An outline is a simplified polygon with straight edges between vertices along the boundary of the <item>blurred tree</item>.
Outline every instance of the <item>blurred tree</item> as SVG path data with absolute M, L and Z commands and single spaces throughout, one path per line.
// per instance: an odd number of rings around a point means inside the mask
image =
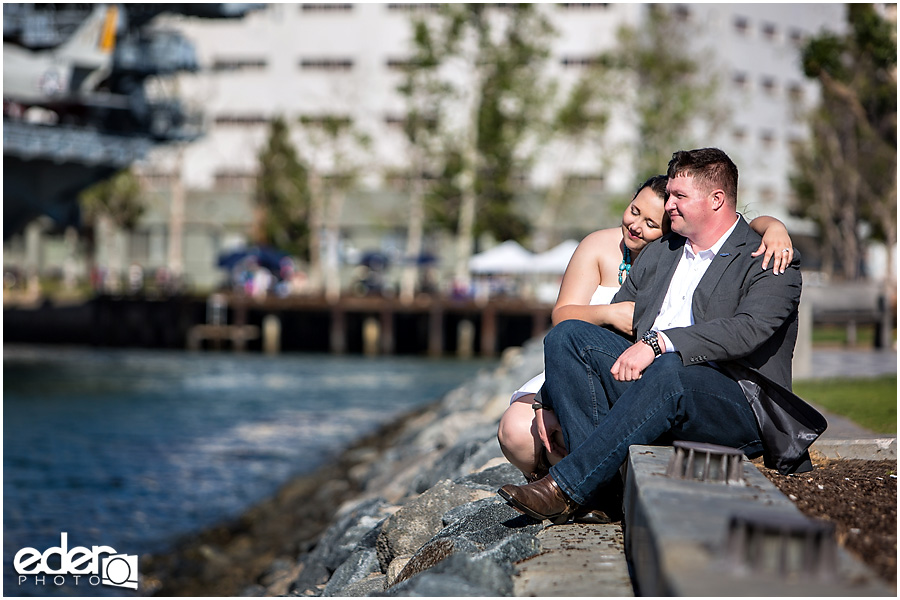
M 310 237 L 309 216 L 310 210 L 309 171 L 299 158 L 290 137 L 290 128 L 283 117 L 277 117 L 271 121 L 268 141 L 258 155 L 259 162 L 255 198 L 257 208 L 255 242 L 262 245 L 269 245 L 302 258 L 309 259 Z
M 406 101 L 406 119 L 404 125 L 409 165 L 407 176 L 410 199 L 405 262 L 400 283 L 400 300 L 406 304 L 414 299 L 419 270 L 418 259 L 422 253 L 425 224 L 425 198 L 440 156 L 439 116 L 450 92 L 450 86 L 439 77 L 440 61 L 436 41 L 425 21 L 414 16 L 412 23 L 414 44 L 412 57 L 404 68 L 404 78 L 397 90 Z
M 897 60 L 895 24 L 880 17 L 871 4 L 849 4 L 847 8 L 848 30 L 844 35 L 824 33 L 810 39 L 803 48 L 802 59 L 805 75 L 820 82 L 821 104 L 810 116 L 810 141 L 795 150 L 795 170 L 792 183 L 798 198 L 797 209 L 800 215 L 813 219 L 820 227 L 823 243 L 823 271 L 851 280 L 860 277 L 863 247 L 861 223 L 869 224 L 869 235 L 886 243 L 888 250 L 888 281 L 894 278 L 891 250 L 897 242 L 896 156 Z
M 79 195 L 79 203 L 82 214 L 82 230 L 86 238 L 89 269 L 93 274 L 97 267 L 98 241 L 104 241 L 107 246 L 109 280 L 107 284 L 111 292 L 118 288 L 118 280 L 124 269 L 122 248 L 117 248 L 117 230 L 133 231 L 146 209 L 142 199 L 142 186 L 130 167 L 83 190 Z
M 627 91 L 619 96 L 636 120 L 638 138 L 629 152 L 634 156 L 635 184 L 663 172 L 675 151 L 695 146 L 694 139 L 700 125 L 712 132 L 728 116 L 717 96 L 718 83 L 714 70 L 707 65 L 708 57 L 700 58 L 697 50 L 691 48 L 691 31 L 687 22 L 673 17 L 670 7 L 662 5 L 647 5 L 647 17 L 639 27 L 624 27 L 619 30 L 617 47 L 604 58 L 603 64 L 608 64 L 630 79 L 630 85 L 616 86 Z
M 309 222 L 310 233 L 309 242 L 310 269 L 309 280 L 313 289 L 323 289 L 329 301 L 335 301 L 340 297 L 339 258 L 340 220 L 346 193 L 355 185 L 362 168 L 362 151 L 369 147 L 371 138 L 357 129 L 350 117 L 339 115 L 321 115 L 317 116 L 300 116 L 299 121 L 307 143 L 303 147 L 309 152 L 305 162 L 308 168 L 310 201 Z
M 540 148 L 552 148 L 553 141 L 557 143 L 554 177 L 546 193 L 541 211 L 534 225 L 533 249 L 538 252 L 546 250 L 552 245 L 562 241 L 553 237 L 559 211 L 565 198 L 572 192 L 572 166 L 578 153 L 591 142 L 600 139 L 606 130 L 616 95 L 616 86 L 609 85 L 611 80 L 608 66 L 604 58 L 598 58 L 591 67 L 586 68 L 581 76 L 561 99 L 550 106 L 550 116 L 544 122 L 545 127 L 539 137 L 538 144 Z
M 141 199 L 142 188 L 139 181 L 129 168 L 118 172 L 111 177 L 97 183 L 82 191 L 79 198 L 83 219 L 88 223 L 94 222 L 98 217 L 107 216 L 115 226 L 127 230 L 133 230 L 146 209 Z
M 515 211 L 514 199 L 518 180 L 531 158 L 525 144 L 531 128 L 537 121 L 546 100 L 542 70 L 549 53 L 549 39 L 553 29 L 538 7 L 528 4 L 446 4 L 428 24 L 436 58 L 448 73 L 464 74 L 465 83 L 448 88 L 449 98 L 463 106 L 461 123 L 441 123 L 444 164 L 438 171 L 441 179 L 436 186 L 427 205 L 432 223 L 445 226 L 453 225 L 457 237 L 456 278 L 461 285 L 468 284 L 468 260 L 472 253 L 476 236 L 488 232 L 499 240 L 522 239 L 529 231 L 528 222 Z

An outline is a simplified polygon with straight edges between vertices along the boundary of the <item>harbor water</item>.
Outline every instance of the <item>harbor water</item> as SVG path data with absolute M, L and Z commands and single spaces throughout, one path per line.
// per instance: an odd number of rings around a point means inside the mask
M 402 413 L 435 400 L 495 362 L 481 359 L 472 360 L 287 354 L 274 357 L 256 354 L 206 353 L 5 346 L 4 351 L 4 503 L 4 595 L 119 595 L 133 593 L 127 587 L 91 583 L 88 578 L 27 576 L 23 584 L 12 563 L 18 550 L 31 547 L 41 552 L 61 545 L 61 534 L 67 534 L 67 548 L 107 546 L 124 555 L 164 552 L 177 538 L 233 517 L 277 490 L 289 478 L 311 472 L 335 456 L 352 441 L 397 418 Z

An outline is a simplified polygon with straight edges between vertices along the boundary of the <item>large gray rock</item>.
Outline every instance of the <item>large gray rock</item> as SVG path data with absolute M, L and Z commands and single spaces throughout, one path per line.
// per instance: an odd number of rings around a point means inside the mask
M 390 507 L 382 498 L 372 498 L 361 503 L 341 516 L 323 535 L 313 552 L 318 560 L 327 568 L 332 571 L 338 568 L 350 555 L 364 539 L 368 539 L 368 544 L 373 547 L 376 536 L 371 533 L 387 518 L 386 510 Z
M 479 503 L 477 510 L 450 524 L 442 529 L 435 535 L 435 539 L 447 537 L 467 539 L 483 549 L 497 544 L 516 533 L 535 534 L 544 528 L 542 524 L 519 513 L 504 503 L 499 499 L 488 502 Z
M 476 561 L 489 560 L 501 564 L 513 564 L 537 555 L 542 551 L 542 545 L 539 539 L 535 535 L 524 532 L 517 532 L 506 538 L 482 552 L 478 553 L 473 556 Z
M 477 553 L 479 548 L 469 541 L 459 538 L 441 538 L 428 543 L 419 550 L 406 564 L 394 580 L 388 582 L 389 586 L 406 580 L 417 574 L 432 568 L 439 563 L 455 553 L 464 552 L 471 554 Z
M 373 573 L 381 573 L 376 553 L 373 549 L 365 549 L 354 552 L 333 574 L 329 580 L 323 592 L 323 596 L 346 596 L 345 590 L 348 586 L 366 578 Z
M 336 570 L 357 550 L 369 549 L 374 550 L 376 540 L 381 526 L 386 518 L 386 512 L 390 507 L 381 497 L 365 500 L 343 512 L 335 523 L 326 530 L 312 551 L 302 556 L 300 561 L 302 568 L 299 574 L 289 587 L 293 593 L 305 593 L 317 590 L 317 586 L 328 581 Z
M 502 486 L 510 483 L 520 485 L 525 482 L 523 474 L 515 467 L 507 462 L 481 471 L 472 473 L 456 479 L 454 483 L 485 490 L 486 491 L 496 492 Z
M 428 489 L 438 482 L 444 479 L 455 479 L 482 465 L 499 452 L 499 446 L 496 441 L 497 423 L 487 423 L 479 425 L 473 424 L 470 418 L 467 431 L 460 434 L 458 441 L 448 450 L 429 468 L 424 470 L 414 481 L 415 490 L 420 493 Z M 487 444 L 494 444 L 497 450 L 484 448 Z
M 509 564 L 499 564 L 491 560 L 479 560 L 466 553 L 456 553 L 443 560 L 430 569 L 414 576 L 386 590 L 384 596 L 512 596 L 514 568 Z
M 418 497 L 411 500 L 383 523 L 376 544 L 377 553 L 382 572 L 386 572 L 387 568 L 395 557 L 413 554 L 433 537 L 443 526 L 442 515 L 451 508 L 486 497 L 487 492 L 455 484 L 449 481 L 442 481 Z

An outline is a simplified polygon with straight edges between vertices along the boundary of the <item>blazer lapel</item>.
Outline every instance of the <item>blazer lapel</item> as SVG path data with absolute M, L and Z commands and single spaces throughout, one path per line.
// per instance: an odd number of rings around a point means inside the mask
M 740 256 L 746 244 L 746 238 L 749 227 L 741 217 L 739 222 L 734 232 L 726 240 L 722 247 L 714 258 L 695 290 L 692 300 L 692 310 L 695 321 L 702 320 L 709 301 L 729 265 Z
M 635 331 L 641 333 L 650 329 L 653 325 L 658 315 L 675 271 L 683 252 L 683 247 L 687 240 L 683 237 L 673 234 L 668 241 L 669 251 L 663 254 L 659 259 L 653 283 L 650 287 L 647 304 L 647 309 L 642 312 Z

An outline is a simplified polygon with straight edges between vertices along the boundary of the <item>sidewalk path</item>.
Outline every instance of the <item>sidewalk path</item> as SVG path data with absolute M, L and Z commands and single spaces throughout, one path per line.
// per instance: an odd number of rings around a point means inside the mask
M 896 434 L 882 434 L 871 431 L 842 416 L 831 413 L 819 406 L 814 406 L 828 420 L 828 427 L 813 447 L 831 458 L 896 459 Z M 897 350 L 847 349 L 814 349 L 812 357 L 813 369 L 818 378 L 841 377 L 869 377 L 897 373 Z
M 892 373 L 897 374 L 897 351 L 893 349 L 878 350 L 872 349 L 826 349 L 814 348 L 812 352 L 812 365 L 814 378 L 845 377 L 869 377 Z

